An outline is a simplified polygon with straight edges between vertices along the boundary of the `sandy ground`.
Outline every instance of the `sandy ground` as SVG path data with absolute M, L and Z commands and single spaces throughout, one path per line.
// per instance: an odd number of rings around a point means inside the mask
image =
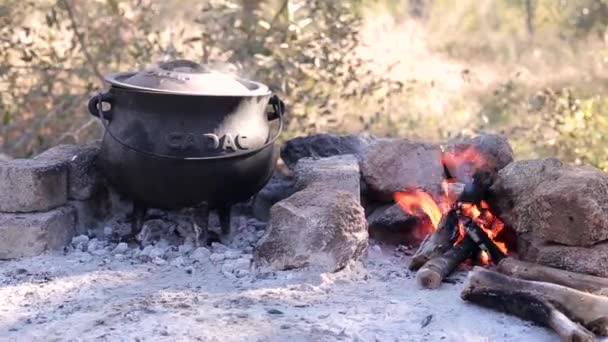
M 239 278 L 226 271 L 222 261 L 180 262 L 156 262 L 132 256 L 127 252 L 118 257 L 113 252 L 92 254 L 76 250 L 0 263 L 0 341 L 418 341 L 554 341 L 558 338 L 550 331 L 513 317 L 491 311 L 463 302 L 459 296 L 465 274 L 460 273 L 438 290 L 418 290 L 412 274 L 406 270 L 407 256 L 390 247 L 371 246 L 365 259 L 336 274 L 321 274 L 308 270 L 258 274 L 252 272 Z M 107 246 L 109 252 L 115 246 Z

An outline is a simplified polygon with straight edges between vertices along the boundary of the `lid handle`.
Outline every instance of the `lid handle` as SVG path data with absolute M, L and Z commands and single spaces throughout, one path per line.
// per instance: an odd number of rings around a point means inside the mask
M 207 68 L 200 64 L 189 60 L 179 59 L 181 60 L 176 60 L 165 62 L 159 64 L 159 68 L 164 70 L 171 71 L 191 73 L 201 73 L 210 72 Z

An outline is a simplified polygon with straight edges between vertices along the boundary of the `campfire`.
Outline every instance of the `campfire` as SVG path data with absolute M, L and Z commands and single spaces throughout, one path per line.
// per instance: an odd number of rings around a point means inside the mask
M 420 247 L 413 257 L 409 266 L 411 270 L 418 271 L 417 279 L 420 285 L 426 288 L 437 288 L 445 278 L 456 269 L 459 264 L 469 259 L 475 264 L 486 265 L 492 263 L 496 264 L 512 252 L 513 248 L 507 246 L 508 234 L 503 222 L 492 213 L 485 197 L 493 176 L 481 154 L 471 147 L 461 151 L 443 153 L 442 163 L 449 177 L 443 181 L 443 190 L 439 198 L 435 199 L 430 194 L 419 189 L 408 189 L 394 194 L 394 199 L 405 212 L 420 219 L 413 235 L 422 240 Z
M 421 288 L 435 289 L 462 263 L 469 262 L 475 266 L 469 274 L 461 294 L 462 299 L 493 309 L 509 313 L 551 328 L 565 341 L 595 341 L 595 335 L 608 336 L 608 300 L 605 296 L 608 283 L 606 279 L 562 270 L 526 262 L 514 258 L 516 249 L 512 230 L 498 217 L 492 213 L 487 189 L 492 185 L 495 172 L 474 148 L 468 148 L 461 151 L 444 152 L 441 161 L 448 176 L 443 182 L 442 192 L 434 198 L 430 193 L 414 188 L 394 193 L 394 201 L 407 213 L 418 218 L 418 224 L 414 232 L 415 237 L 423 241 L 411 259 L 409 269 L 417 272 L 416 279 Z M 484 268 L 478 266 L 494 267 L 496 271 Z

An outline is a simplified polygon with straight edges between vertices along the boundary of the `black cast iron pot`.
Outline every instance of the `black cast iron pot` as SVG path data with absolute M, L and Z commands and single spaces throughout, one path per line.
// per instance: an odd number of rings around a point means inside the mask
M 109 91 L 91 98 L 88 107 L 90 114 L 101 117 L 105 130 L 100 155 L 100 161 L 104 174 L 118 190 L 145 206 L 166 209 L 173 209 L 203 205 L 224 207 L 247 199 L 261 189 L 272 175 L 278 156 L 278 149 L 274 143 L 283 128 L 283 103 L 263 84 L 213 72 L 194 62 L 180 60 L 162 64 L 158 67 L 141 72 L 114 73 L 105 77 L 110 86 Z M 271 134 L 270 122 L 279 118 L 277 133 Z

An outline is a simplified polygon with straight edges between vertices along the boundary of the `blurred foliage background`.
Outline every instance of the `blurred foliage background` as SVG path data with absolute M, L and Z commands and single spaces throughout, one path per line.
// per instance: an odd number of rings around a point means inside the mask
M 139 69 L 166 59 L 187 58 L 266 83 L 284 98 L 289 107 L 289 123 L 283 139 L 315 132 L 370 132 L 378 135 L 407 137 L 442 142 L 451 138 L 483 132 L 497 132 L 509 136 L 519 158 L 553 155 L 574 163 L 587 163 L 608 170 L 608 99 L 606 95 L 608 56 L 608 0 L 359 0 L 341 1 L 319 0 L 43 0 L 0 0 L 0 153 L 13 157 L 29 156 L 58 143 L 80 143 L 101 137 L 101 125 L 86 112 L 85 105 L 89 97 L 103 88 L 103 75 L 110 72 Z

